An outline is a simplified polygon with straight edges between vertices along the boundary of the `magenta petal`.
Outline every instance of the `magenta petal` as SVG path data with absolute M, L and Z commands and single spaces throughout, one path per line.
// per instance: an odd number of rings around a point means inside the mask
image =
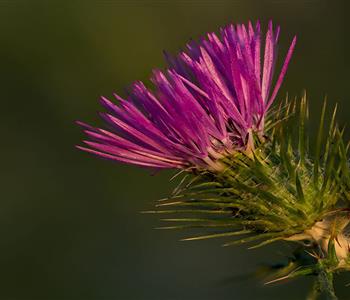
M 297 37 L 296 39 L 296 36 L 294 37 L 289 49 L 285 60 L 278 78 L 274 89 L 272 94 L 266 106 L 265 112 L 266 111 L 267 111 L 273 102 L 283 81 L 285 75 L 287 71 L 288 66 L 295 48 Z
M 277 58 L 277 44 L 280 31 L 278 26 L 274 33 L 272 21 L 269 22 L 264 44 L 259 20 L 254 26 L 250 21 L 246 24 L 229 25 L 221 29 L 219 34 L 209 33 L 198 41 L 191 41 L 186 46 L 186 50 L 175 57 L 165 53 L 170 68 L 164 71 L 154 70 L 151 80 L 155 87 L 153 91 L 139 81 L 134 83 L 125 99 L 114 94 L 117 104 L 102 96 L 101 103 L 108 113 L 101 113 L 102 118 L 108 126 L 108 130 L 94 127 L 78 121 L 77 125 L 81 126 L 90 140 L 85 142 L 86 146 L 77 148 L 101 157 L 126 163 L 155 168 L 185 168 L 214 169 L 219 165 L 216 161 L 219 157 L 247 147 L 247 136 L 250 131 L 263 131 L 264 119 L 267 111 L 274 101 L 284 79 L 296 42 L 296 37 L 292 42 L 274 87 L 273 83 L 274 68 Z

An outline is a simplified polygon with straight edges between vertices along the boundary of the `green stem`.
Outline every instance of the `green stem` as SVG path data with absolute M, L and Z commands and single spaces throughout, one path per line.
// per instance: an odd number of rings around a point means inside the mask
M 312 288 L 306 299 L 307 300 L 317 300 L 321 294 L 321 290 L 320 285 L 318 280 L 316 279 L 313 284 Z
M 327 298 L 324 299 L 331 300 L 338 300 L 337 296 L 335 294 L 333 282 L 333 273 L 325 270 L 321 270 L 318 275 L 317 280 L 316 278 L 314 282 L 311 290 L 307 296 L 306 300 L 317 300 L 322 295 L 323 295 Z
M 336 300 L 338 299 L 336 295 L 335 294 L 333 282 L 333 273 L 325 270 L 323 270 L 319 273 L 318 277 L 318 281 L 320 286 L 321 291 L 324 293 L 328 300 Z

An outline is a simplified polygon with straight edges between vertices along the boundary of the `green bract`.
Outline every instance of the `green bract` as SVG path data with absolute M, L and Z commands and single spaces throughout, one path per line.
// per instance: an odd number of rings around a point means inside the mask
M 202 233 L 182 240 L 195 240 L 225 237 L 224 246 L 253 242 L 252 249 L 279 240 L 286 240 L 300 242 L 307 240 L 309 249 L 316 260 L 314 265 L 304 268 L 298 264 L 298 270 L 282 278 L 288 278 L 309 274 L 317 274 L 319 279 L 316 286 L 319 291 L 327 290 L 320 282 L 324 280 L 323 273 L 328 279 L 337 270 L 348 268 L 349 259 L 348 238 L 344 231 L 349 222 L 347 214 L 350 183 L 347 156 L 347 147 L 343 140 L 343 132 L 335 122 L 336 107 L 327 122 L 326 113 L 327 106 L 325 101 L 322 109 L 317 137 L 311 144 L 315 146 L 311 149 L 307 132 L 308 110 L 306 95 L 299 101 L 287 101 L 268 116 L 266 137 L 255 134 L 254 147 L 244 152 L 237 152 L 221 160 L 223 166 L 221 170 L 216 172 L 205 170 L 186 175 L 170 197 L 159 201 L 156 210 L 151 212 L 167 215 L 163 220 L 168 223 L 161 229 L 175 229 L 200 228 Z

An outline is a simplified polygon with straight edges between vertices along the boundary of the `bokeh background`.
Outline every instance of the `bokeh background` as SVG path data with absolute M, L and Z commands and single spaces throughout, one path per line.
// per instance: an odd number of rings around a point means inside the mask
M 260 19 L 265 24 L 271 18 L 282 27 L 280 53 L 284 54 L 293 34 L 298 34 L 298 44 L 280 95 L 283 99 L 287 91 L 292 97 L 299 96 L 305 87 L 308 92 L 312 114 L 317 116 L 323 99 L 327 93 L 330 104 L 340 103 L 339 122 L 346 123 L 350 112 L 349 85 L 349 39 L 350 29 L 346 19 L 345 1 L 332 0 L 255 0 L 228 1 L 220 0 L 159 1 L 113 0 L 108 1 L 0 0 L 0 50 L 1 124 L 0 271 L 0 300 L 78 300 L 143 299 L 180 300 L 281 299 L 303 299 L 311 283 L 309 278 L 267 287 L 252 274 L 259 266 L 283 260 L 282 250 L 289 251 L 289 245 L 274 245 L 258 250 L 246 250 L 247 246 L 228 248 L 220 248 L 220 241 L 178 242 L 185 232 L 153 230 L 159 223 L 157 216 L 139 214 L 140 211 L 152 208 L 153 201 L 167 195 L 174 185 L 169 180 L 171 172 L 152 173 L 135 167 L 120 165 L 97 159 L 72 148 L 82 139 L 81 131 L 72 123 L 76 118 L 97 123 L 96 111 L 100 110 L 97 99 L 101 95 L 109 96 L 114 91 L 121 93 L 134 80 L 147 80 L 153 67 L 165 67 L 162 54 L 163 48 L 175 54 L 190 39 L 229 23 Z M 340 275 L 336 285 L 340 299 L 349 299 L 348 276 Z

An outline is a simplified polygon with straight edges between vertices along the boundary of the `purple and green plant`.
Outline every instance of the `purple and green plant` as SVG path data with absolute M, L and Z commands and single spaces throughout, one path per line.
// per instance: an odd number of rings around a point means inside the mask
M 348 148 L 343 139 L 344 130 L 337 125 L 335 108 L 329 122 L 326 122 L 327 105 L 325 100 L 320 118 L 320 124 L 316 139 L 309 138 L 307 127 L 309 115 L 306 94 L 299 100 L 274 102 L 284 78 L 296 44 L 296 36 L 292 41 L 279 70 L 274 77 L 277 60 L 277 48 L 280 28 L 274 29 L 270 20 L 266 33 L 262 35 L 260 23 L 244 25 L 229 25 L 221 29 L 219 34 L 210 33 L 197 42 L 191 41 L 183 52 L 175 57 L 165 54 L 170 67 L 166 71 L 155 70 L 151 79 L 155 89 L 149 89 L 140 81 L 132 85 L 126 98 L 115 95 L 117 104 L 102 96 L 101 101 L 107 112 L 100 114 L 105 123 L 104 128 L 94 127 L 78 121 L 88 138 L 79 149 L 110 160 L 156 169 L 179 169 L 177 176 L 182 176 L 180 183 L 169 197 L 158 201 L 155 209 L 147 212 L 166 216 L 161 220 L 167 223 L 161 229 L 178 229 L 197 228 L 203 233 L 182 240 L 197 240 L 213 238 L 230 238 L 223 246 L 247 243 L 254 243 L 250 248 L 257 248 L 276 241 L 288 241 L 297 245 L 296 251 L 308 257 L 308 262 L 293 257 L 287 267 L 281 268 L 269 282 L 308 275 L 315 275 L 315 283 L 307 299 L 315 299 L 324 293 L 329 299 L 336 299 L 333 286 L 333 277 L 337 272 L 350 270 L 349 239 L 347 232 L 350 210 Z

